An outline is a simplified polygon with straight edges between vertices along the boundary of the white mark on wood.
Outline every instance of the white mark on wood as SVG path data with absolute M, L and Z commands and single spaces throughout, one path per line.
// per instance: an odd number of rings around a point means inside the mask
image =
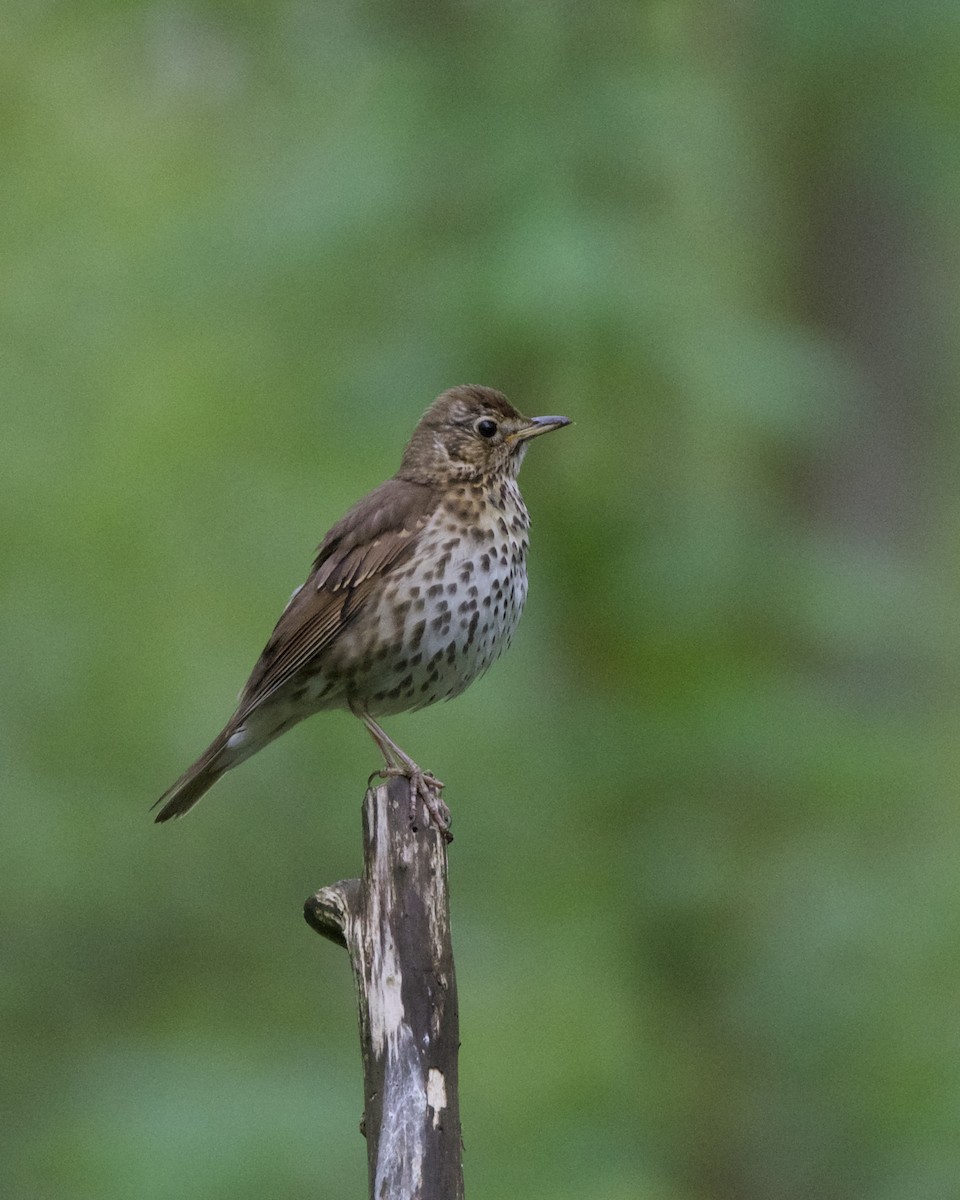
M 423 1132 L 429 1100 L 422 1081 L 420 1058 L 410 1026 L 403 1022 L 388 1046 L 385 1068 L 381 1126 L 374 1195 L 386 1199 L 420 1196 L 422 1186 Z
M 378 805 L 377 809 L 376 854 L 374 868 L 376 878 L 371 881 L 371 906 L 369 926 L 372 942 L 371 968 L 369 973 L 370 989 L 368 999 L 371 1040 L 374 1051 L 378 1056 L 382 1055 L 388 1045 L 395 1049 L 404 1014 L 402 999 L 402 974 L 397 958 L 396 947 L 384 916 L 394 909 L 393 881 L 389 853 L 389 835 L 386 805 Z
M 388 937 L 382 946 L 375 946 L 373 956 L 374 967 L 371 980 L 371 992 L 369 998 L 371 1037 L 375 1052 L 380 1057 L 388 1046 L 392 1047 L 396 1042 L 403 1019 L 404 1011 L 402 1000 L 402 978 L 397 965 L 395 949 L 392 939 Z
M 434 1129 L 438 1128 L 442 1119 L 442 1113 L 447 1105 L 447 1098 L 444 1074 L 435 1068 L 431 1067 L 428 1072 L 426 1104 L 433 1110 L 432 1124 Z

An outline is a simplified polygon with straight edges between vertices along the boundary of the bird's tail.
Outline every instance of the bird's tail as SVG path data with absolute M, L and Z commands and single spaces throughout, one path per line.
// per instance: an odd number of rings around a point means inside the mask
M 227 748 L 227 741 L 230 731 L 229 727 L 220 733 L 207 749 L 160 798 L 153 807 L 162 806 L 155 819 L 159 823 L 181 816 L 192 808 L 224 773 L 238 761 Z

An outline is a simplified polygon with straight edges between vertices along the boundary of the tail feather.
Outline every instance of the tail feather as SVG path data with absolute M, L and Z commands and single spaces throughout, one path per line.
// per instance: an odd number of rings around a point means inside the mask
M 234 760 L 227 758 L 229 750 L 225 756 L 227 733 L 225 729 L 207 749 L 160 798 L 153 807 L 162 806 L 154 821 L 158 823 L 182 816 L 194 806 L 222 775 L 234 764 Z

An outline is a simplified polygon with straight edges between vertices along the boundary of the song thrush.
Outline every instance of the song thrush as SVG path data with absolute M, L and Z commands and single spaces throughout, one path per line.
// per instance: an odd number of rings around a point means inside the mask
M 363 721 L 384 757 L 384 774 L 402 774 L 410 778 L 412 810 L 422 801 L 436 824 L 446 833 L 450 814 L 440 795 L 443 784 L 419 767 L 382 729 L 374 717 L 415 710 L 462 693 L 509 645 L 525 600 L 529 517 L 516 481 L 530 439 L 571 423 L 564 416 L 523 417 L 498 390 L 462 385 L 441 394 L 425 413 L 407 445 L 397 474 L 363 498 L 327 534 L 320 546 L 310 575 L 290 599 L 241 694 L 236 711 L 205 752 L 159 799 L 158 823 L 183 814 L 224 774 L 301 720 L 322 709 L 347 708 Z

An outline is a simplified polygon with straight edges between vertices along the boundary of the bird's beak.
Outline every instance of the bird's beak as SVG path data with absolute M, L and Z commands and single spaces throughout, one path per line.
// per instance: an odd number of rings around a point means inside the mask
M 527 424 L 508 436 L 506 440 L 510 442 L 520 442 L 566 426 L 572 423 L 570 419 L 563 416 L 552 415 L 530 418 Z

